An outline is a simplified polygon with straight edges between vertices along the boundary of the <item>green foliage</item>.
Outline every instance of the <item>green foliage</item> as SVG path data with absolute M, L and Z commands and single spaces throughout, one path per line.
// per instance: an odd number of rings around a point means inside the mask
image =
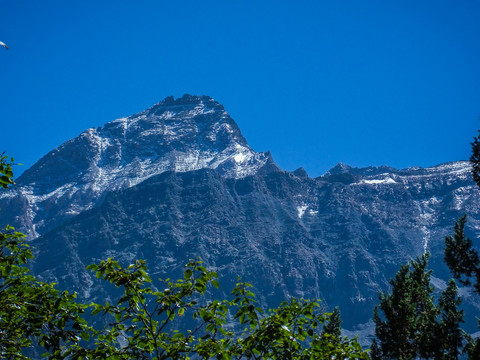
M 232 292 L 233 300 L 214 300 L 201 306 L 194 299 L 205 294 L 210 286 L 218 287 L 217 274 L 206 269 L 200 261 L 191 261 L 186 265 L 183 278 L 175 282 L 164 280 L 164 291 L 154 291 L 144 263 L 139 260 L 125 269 L 116 262 L 110 259 L 89 267 L 101 278 L 123 288 L 124 294 L 115 305 L 93 305 L 92 316 L 101 313 L 114 319 L 109 328 L 98 331 L 93 335 L 95 346 L 90 349 L 82 349 L 76 354 L 86 358 L 151 359 L 186 359 L 190 358 L 213 359 L 368 359 L 356 341 L 339 337 L 334 342 L 329 334 L 321 333 L 322 326 L 330 317 L 320 312 L 318 303 L 304 300 L 293 299 L 264 314 L 262 309 L 257 306 L 254 294 L 247 283 L 238 283 Z M 196 321 L 196 325 L 185 333 L 179 332 L 173 324 L 175 319 L 188 314 Z
M 468 356 L 468 359 L 475 360 L 480 359 L 480 341 L 477 340 L 479 339 L 472 339 L 469 335 L 468 337 L 468 343 L 465 350 Z
M 470 157 L 470 162 L 472 166 L 472 173 L 474 181 L 480 186 L 480 135 L 478 137 L 474 137 L 474 141 L 475 142 L 471 143 L 472 149 L 472 153 Z M 480 134 L 480 130 L 479 133 Z
M 372 345 L 371 359 L 414 359 L 418 357 L 424 358 L 447 359 L 458 359 L 465 337 L 460 327 L 460 322 L 463 322 L 463 311 L 457 309 L 461 302 L 457 295 L 458 291 L 454 280 L 450 281 L 445 291 L 441 295 L 437 306 L 432 295 L 433 289 L 430 283 L 431 271 L 427 271 L 428 253 L 401 267 L 395 278 L 391 280 L 392 290 L 391 294 L 380 293 L 380 306 L 374 310 L 374 320 L 376 327 L 376 339 Z M 384 314 L 380 317 L 379 309 Z
M 323 330 L 322 336 L 330 338 L 331 343 L 339 343 L 341 340 L 341 323 L 340 312 L 337 306 L 335 308 L 333 312 L 329 317 L 327 323 L 324 325 Z
M 13 178 L 13 174 L 12 165 L 14 165 L 14 159 L 12 158 L 11 157 L 9 162 L 9 157 L 4 154 L 6 153 L 2 153 L 1 155 L 0 153 L 0 187 L 5 188 L 6 188 L 10 185 L 14 184 Z
M 471 285 L 471 277 L 475 276 L 476 280 L 474 284 L 475 291 L 480 294 L 480 260 L 477 252 L 473 247 L 472 241 L 465 234 L 464 229 L 466 221 L 466 215 L 464 215 L 455 223 L 453 236 L 447 236 L 445 239 L 445 251 L 444 260 L 455 278 L 465 285 Z
M 21 359 L 26 358 L 24 350 L 33 346 L 42 347 L 47 351 L 45 357 L 52 359 L 61 359 L 69 355 L 71 347 L 78 346 L 79 338 L 88 330 L 85 320 L 80 317 L 85 307 L 75 302 L 75 295 L 56 290 L 53 285 L 38 281 L 30 274 L 26 266 L 27 261 L 33 257 L 28 245 L 23 241 L 24 235 L 7 226 L 0 234 L 0 357 L 7 359 Z M 12 163 L 7 163 L 7 157 L 3 155 L 0 159 L 1 186 L 5 188 L 13 184 L 11 168 Z
M 381 292 L 379 296 L 380 301 L 379 308 L 374 308 L 374 321 L 376 325 L 376 336 L 379 342 L 378 346 L 382 359 L 413 359 L 419 356 L 428 358 L 431 354 L 434 335 L 432 325 L 435 321 L 438 311 L 433 303 L 431 295 L 433 290 L 430 284 L 431 272 L 426 271 L 428 256 L 424 255 L 422 258 L 411 261 L 409 265 L 402 265 L 395 278 L 390 281 L 392 288 L 392 293 Z M 384 319 L 380 318 L 379 309 L 384 313 Z
M 438 327 L 438 333 L 436 336 L 437 339 L 442 339 L 442 346 L 436 347 L 437 358 L 454 359 L 458 359 L 465 337 L 465 333 L 461 330 L 460 325 L 463 321 L 464 311 L 457 308 L 461 305 L 461 300 L 458 296 L 458 289 L 454 280 L 450 279 L 447 287 L 444 292 L 440 295 L 438 307 L 441 311 L 441 318 Z
M 48 353 L 47 357 L 53 359 L 61 359 L 68 355 L 70 347 L 79 344 L 79 338 L 87 329 L 85 320 L 79 316 L 84 312 L 84 306 L 75 303 L 75 295 L 65 291 L 61 292 L 55 289 L 53 285 L 37 281 L 33 276 L 29 275 L 25 264 L 27 260 L 32 258 L 31 252 L 27 245 L 22 242 L 23 235 L 15 232 L 12 228 L 8 228 L 0 234 L 0 354 L 2 358 L 24 358 L 22 349 L 29 348 L 33 345 L 43 347 Z
M 44 356 L 50 359 L 191 359 L 369 359 L 356 341 L 341 337 L 337 326 L 331 327 L 332 323 L 339 324 L 338 310 L 334 311 L 335 316 L 321 313 L 317 302 L 293 299 L 264 314 L 262 309 L 256 306 L 255 296 L 247 283 L 238 283 L 232 292 L 233 300 L 215 300 L 200 306 L 194 299 L 206 294 L 208 287 L 218 287 L 217 274 L 206 269 L 200 261 L 191 261 L 185 267 L 183 279 L 175 281 L 165 280 L 165 289 L 161 291 L 153 289 L 143 261 L 137 261 L 125 269 L 112 259 L 88 267 L 101 279 L 108 281 L 124 290 L 116 304 L 98 304 L 82 305 L 77 303 L 74 295 L 54 289 L 53 284 L 41 283 L 26 272 L 25 261 L 33 257 L 27 245 L 21 241 L 22 235 L 13 233 L 1 237 L 3 259 L 1 263 L 2 283 L 0 290 L 0 353 L 2 358 L 27 359 L 21 349 L 30 348 L 35 344 L 46 348 Z M 86 307 L 91 308 L 91 316 L 104 316 L 112 322 L 105 328 L 95 329 L 88 325 L 83 316 Z M 175 320 L 188 314 L 196 321 L 196 326 L 185 332 L 180 332 L 174 325 Z
M 378 360 L 382 359 L 382 352 L 378 343 L 376 339 L 377 338 L 373 338 L 370 353 L 370 359 L 373 360 Z M 376 311 L 378 311 L 377 309 Z M 377 315 L 378 317 L 378 314 Z

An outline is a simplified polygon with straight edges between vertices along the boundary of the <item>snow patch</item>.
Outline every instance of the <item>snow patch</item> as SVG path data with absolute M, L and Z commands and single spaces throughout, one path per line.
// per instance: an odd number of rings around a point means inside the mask
M 396 183 L 392 178 L 388 177 L 387 178 L 381 179 L 363 180 L 359 183 L 362 184 L 370 184 L 374 185 L 383 184 L 396 184 Z
M 302 206 L 297 206 L 298 218 L 302 218 L 305 212 L 308 207 L 308 205 L 300 205 Z
M 234 157 L 236 163 L 240 163 L 244 162 L 247 158 L 247 156 L 243 153 L 238 153 L 240 154 L 236 154 Z

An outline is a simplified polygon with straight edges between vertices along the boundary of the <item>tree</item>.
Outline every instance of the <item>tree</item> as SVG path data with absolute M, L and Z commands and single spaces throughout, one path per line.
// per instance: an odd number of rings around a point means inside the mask
M 441 312 L 441 317 L 436 336 L 436 339 L 441 339 L 441 341 L 436 348 L 436 358 L 447 359 L 458 359 L 465 339 L 464 333 L 460 327 L 460 323 L 464 321 L 463 319 L 464 311 L 457 308 L 461 305 L 461 300 L 458 296 L 458 289 L 454 280 L 450 279 L 447 287 L 440 296 L 438 305 Z
M 40 282 L 30 275 L 25 265 L 28 259 L 32 259 L 32 254 L 27 245 L 22 241 L 23 235 L 8 227 L 0 235 L 0 354 L 2 358 L 24 358 L 22 349 L 30 348 L 34 346 L 42 347 L 49 352 L 51 359 L 60 359 L 68 356 L 70 346 L 78 345 L 80 338 L 87 328 L 85 320 L 80 316 L 86 307 L 75 302 L 76 294 L 71 294 L 66 291 L 60 292 L 51 284 Z
M 464 344 L 467 339 L 466 335 L 460 327 L 464 314 L 463 310 L 458 310 L 462 300 L 458 297 L 458 291 L 455 281 L 451 278 L 447 287 L 439 296 L 438 304 L 436 305 L 430 280 L 432 271 L 427 269 L 429 255 L 425 254 L 420 258 L 411 261 L 408 265 L 402 265 L 395 278 L 391 280 L 392 290 L 390 294 L 380 292 L 380 305 L 374 309 L 374 320 L 376 327 L 376 338 L 372 343 L 371 359 L 407 359 L 426 358 L 454 360 L 459 358 Z M 379 310 L 384 314 L 380 316 Z
M 86 307 L 76 303 L 74 294 L 57 291 L 53 285 L 38 281 L 30 274 L 26 264 L 33 256 L 27 244 L 23 241 L 24 235 L 7 226 L 4 230 L 0 231 L 0 357 L 8 359 L 17 359 L 26 358 L 24 350 L 33 346 L 42 347 L 49 352 L 49 359 L 60 359 L 68 356 L 70 347 L 79 345 L 79 338 L 87 329 L 85 320 L 80 316 Z M 13 160 L 2 154 L 0 158 L 0 187 L 5 188 L 14 183 L 12 170 Z
M 445 237 L 445 251 L 444 260 L 455 278 L 464 285 L 472 285 L 472 278 L 475 278 L 473 285 L 474 291 L 480 295 L 480 262 L 478 252 L 473 246 L 472 240 L 465 235 L 464 229 L 466 222 L 466 215 L 464 215 L 454 224 L 454 235 Z M 475 339 L 464 333 L 464 337 L 468 340 L 465 349 L 469 359 L 480 359 L 480 338 Z
M 337 343 L 341 342 L 341 323 L 340 312 L 338 308 L 339 307 L 335 307 L 333 312 L 330 316 L 327 323 L 324 325 L 323 329 L 322 336 L 327 337 L 329 337 L 331 341 Z
M 472 153 L 470 157 L 470 162 L 472 166 L 472 173 L 474 181 L 476 182 L 479 187 L 480 185 L 480 130 L 479 132 L 479 136 L 475 137 L 474 136 L 474 140 L 471 144 L 472 148 Z
M 5 190 L 9 186 L 14 184 L 13 177 L 13 172 L 12 165 L 14 165 L 14 159 L 10 158 L 4 154 L 6 153 L 2 153 L 1 155 L 0 153 L 0 187 L 4 188 Z
M 449 283 L 449 287 L 440 297 L 439 306 L 434 305 L 433 289 L 430 283 L 431 273 L 427 268 L 429 255 L 425 254 L 420 258 L 411 261 L 408 265 L 402 265 L 395 278 L 390 281 L 392 288 L 391 293 L 382 292 L 379 296 L 380 300 L 379 306 L 374 309 L 374 320 L 376 327 L 376 338 L 372 344 L 372 359 L 414 359 L 418 357 L 425 358 L 443 358 L 454 359 L 445 355 L 454 354 L 462 345 L 463 338 L 457 324 L 463 319 L 463 312 L 457 310 L 460 301 L 456 298 L 457 290 L 453 283 Z M 439 313 L 442 312 L 442 323 L 438 322 Z
M 454 226 L 454 235 L 445 237 L 445 251 L 444 260 L 455 278 L 465 285 L 471 285 L 471 277 L 475 276 L 476 279 L 474 285 L 475 291 L 480 294 L 480 261 L 478 253 L 473 247 L 473 242 L 465 234 L 464 229 L 466 221 L 466 214 L 459 219 L 457 221 Z

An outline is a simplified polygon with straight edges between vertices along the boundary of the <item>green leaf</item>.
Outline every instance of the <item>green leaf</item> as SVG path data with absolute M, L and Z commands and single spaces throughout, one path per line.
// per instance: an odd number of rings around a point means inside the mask
M 188 269 L 185 270 L 184 274 L 184 278 L 186 281 L 190 280 L 190 279 L 192 276 L 193 272 L 192 270 L 188 268 Z

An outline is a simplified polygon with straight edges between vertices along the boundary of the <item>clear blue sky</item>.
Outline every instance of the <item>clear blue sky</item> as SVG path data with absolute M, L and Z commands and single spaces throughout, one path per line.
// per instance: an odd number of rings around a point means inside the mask
M 170 95 L 206 94 L 221 102 L 236 121 L 251 146 L 257 151 L 271 150 L 274 160 L 286 171 L 303 166 L 311 176 L 320 175 L 340 161 L 353 166 L 388 165 L 396 167 L 427 166 L 469 158 L 469 144 L 480 125 L 480 0 L 412 0 L 246 1 L 99 0 L 65 1 L 0 0 L 0 37 L 11 49 L 0 48 L 0 148 L 24 164 L 22 171 L 50 150 L 87 129 L 142 110 Z

